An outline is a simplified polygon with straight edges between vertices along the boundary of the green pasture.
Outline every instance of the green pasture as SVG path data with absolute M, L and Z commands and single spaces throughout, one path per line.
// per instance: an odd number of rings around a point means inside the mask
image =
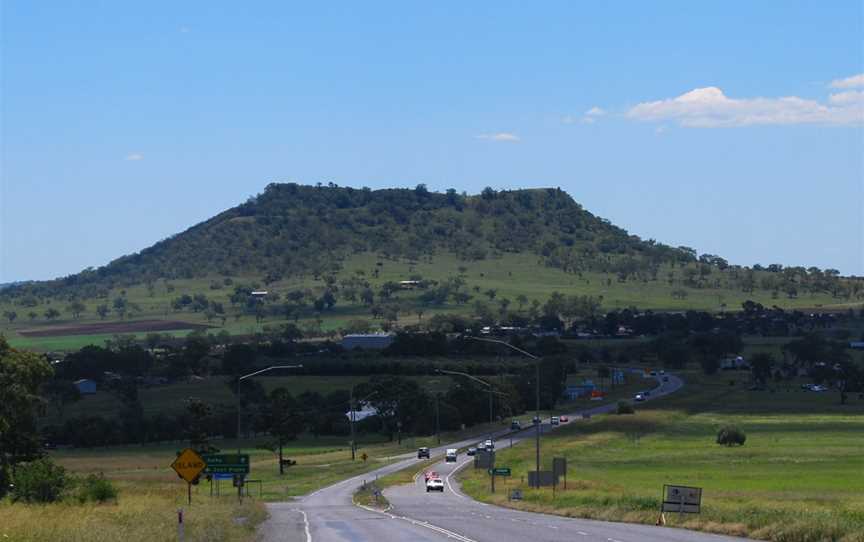
M 568 489 L 527 489 L 527 470 L 534 470 L 534 449 L 529 442 L 498 453 L 497 464 L 513 468 L 513 478 L 499 483 L 498 487 L 523 487 L 526 499 L 519 504 L 509 503 L 503 491 L 490 495 L 487 474 L 468 469 L 463 477 L 465 491 L 484 501 L 546 512 L 608 520 L 653 523 L 657 520 L 663 483 L 703 487 L 703 509 L 701 515 L 666 515 L 670 525 L 781 542 L 827 541 L 860 542 L 864 537 L 864 398 L 854 396 L 847 405 L 839 405 L 839 394 L 805 392 L 791 386 L 763 392 L 749 391 L 742 379 L 733 380 L 728 374 L 709 378 L 688 374 L 688 387 L 669 398 L 637 406 L 637 415 L 609 415 L 578 422 L 543 438 L 542 450 L 544 468 L 551 468 L 552 457 L 568 458 Z M 731 423 L 744 430 L 748 439 L 743 447 L 725 447 L 714 443 L 718 428 Z
M 681 288 L 681 268 L 662 267 L 655 281 L 644 282 L 632 279 L 622 283 L 613 274 L 585 273 L 580 276 L 542 265 L 536 256 L 526 253 L 509 253 L 479 261 L 466 262 L 449 253 L 440 253 L 431 258 L 416 261 L 384 259 L 370 252 L 350 256 L 337 274 L 338 280 L 363 274 L 376 290 L 385 282 L 405 280 L 414 275 L 439 281 L 462 275 L 466 282 L 466 290 L 475 297 L 466 305 L 449 304 L 424 308 L 418 303 L 419 291 L 399 291 L 394 296 L 405 309 L 399 315 L 398 325 L 418 324 L 437 313 L 470 314 L 474 300 L 483 300 L 496 308 L 499 299 L 510 299 L 509 310 L 519 310 L 518 296 L 525 295 L 529 304 L 535 299 L 543 303 L 554 290 L 566 294 L 590 295 L 601 298 L 604 311 L 632 307 L 659 310 L 738 310 L 745 300 L 750 299 L 768 306 L 776 305 L 787 308 L 824 308 L 844 309 L 852 306 L 825 294 L 803 294 L 793 300 L 783 295 L 775 299 L 769 291 L 756 289 L 752 294 L 729 288 L 724 272 L 714 271 L 720 286 L 701 289 L 686 288 L 687 298 L 673 298 L 672 292 Z M 86 309 L 79 320 L 72 320 L 64 300 L 46 300 L 34 308 L 0 304 L 0 314 L 13 309 L 18 315 L 17 321 L 0 321 L 0 333 L 6 334 L 13 346 L 43 350 L 71 350 L 90 343 L 101 344 L 106 337 L 100 335 L 36 338 L 22 337 L 17 331 L 67 323 L 99 323 L 96 306 L 122 295 L 142 309 L 129 319 L 135 320 L 152 319 L 177 320 L 214 326 L 212 333 L 224 329 L 233 335 L 243 335 L 260 331 L 263 325 L 277 325 L 288 321 L 273 316 L 260 323 L 231 306 L 228 300 L 234 285 L 211 289 L 211 282 L 221 282 L 224 277 L 214 275 L 203 279 L 170 280 L 171 292 L 165 281 L 157 281 L 151 292 L 144 284 L 114 289 L 107 299 L 85 300 Z M 319 316 L 309 307 L 299 317 L 298 323 L 321 333 L 338 330 L 354 319 L 372 320 L 368 307 L 338 299 L 335 308 L 321 314 L 320 330 L 316 321 Z M 173 312 L 170 301 L 182 294 L 204 293 L 211 301 L 222 302 L 226 310 L 226 322 L 218 318 L 208 322 L 204 314 L 189 311 Z M 295 289 L 309 289 L 318 296 L 324 289 L 324 282 L 311 276 L 292 277 L 265 286 L 258 276 L 234 276 L 234 284 L 255 284 L 272 292 L 283 294 Z M 51 306 L 64 313 L 55 322 L 47 322 L 42 315 Z M 667 279 L 669 272 L 676 276 L 676 284 L 670 285 Z M 496 290 L 495 298 L 491 302 L 485 291 Z M 117 316 L 112 313 L 105 321 L 117 321 Z M 37 318 L 30 320 L 29 311 L 37 312 Z M 185 332 L 175 332 L 171 335 L 184 336 Z

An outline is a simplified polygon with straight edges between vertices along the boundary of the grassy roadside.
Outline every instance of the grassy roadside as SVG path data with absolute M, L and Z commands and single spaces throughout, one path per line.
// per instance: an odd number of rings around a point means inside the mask
M 552 457 L 568 457 L 568 488 L 531 490 L 521 480 L 533 466 L 533 447 L 524 443 L 498 453 L 498 465 L 511 467 L 514 475 L 507 483 L 524 488 L 524 502 L 508 503 L 505 491 L 490 494 L 487 474 L 468 470 L 460 475 L 465 492 L 481 501 L 535 511 L 578 517 L 653 524 L 657 519 L 663 483 L 700 486 L 704 489 L 702 515 L 666 515 L 669 525 L 780 542 L 864 542 L 864 458 L 861 454 L 861 436 L 864 432 L 864 400 L 856 398 L 852 405 L 841 406 L 829 395 L 779 389 L 772 393 L 747 391 L 745 386 L 729 386 L 728 377 L 708 379 L 691 376 L 692 386 L 666 401 L 646 405 L 634 416 L 607 415 L 579 422 L 543 438 L 543 465 L 550 466 Z M 731 422 L 743 428 L 748 438 L 744 447 L 726 448 L 713 442 L 718 427 Z
M 394 443 L 367 444 L 360 449 L 369 459 L 351 461 L 349 449 L 344 443 L 322 438 L 296 442 L 285 450 L 285 456 L 297 460 L 297 465 L 289 468 L 280 478 L 274 455 L 268 451 L 252 449 L 252 443 L 243 443 L 243 450 L 251 455 L 251 479 L 261 480 L 263 494 L 259 496 L 257 484 L 249 486 L 252 497 L 239 502 L 230 480 L 221 482 L 221 496 L 210 496 L 211 484 L 205 481 L 192 488 L 193 505 L 187 505 L 187 487 L 169 467 L 176 451 L 186 444 L 122 447 L 94 450 L 57 451 L 52 457 L 71 472 L 80 475 L 101 472 L 119 489 L 117 503 L 97 505 L 64 503 L 45 505 L 29 505 L 0 500 L 0 540 L 31 541 L 110 541 L 139 542 L 176 539 L 178 507 L 184 509 L 185 536 L 188 541 L 220 541 L 237 542 L 254 540 L 256 526 L 267 517 L 264 501 L 281 500 L 303 494 L 389 463 L 409 450 Z M 220 443 L 227 452 L 237 443 Z
M 82 505 L 67 503 L 32 505 L 0 501 L 0 539 L 21 542 L 40 542 L 62 540 L 66 542 L 150 542 L 156 540 L 175 540 L 177 535 L 177 510 L 184 509 L 185 540 L 193 542 L 215 541 L 238 542 L 253 540 L 256 528 L 267 516 L 263 503 L 249 499 L 240 504 L 235 497 L 209 498 L 194 495 L 191 507 L 185 501 L 185 490 L 179 491 L 180 482 L 168 482 L 144 485 L 131 481 L 116 482 L 120 493 L 116 503 Z

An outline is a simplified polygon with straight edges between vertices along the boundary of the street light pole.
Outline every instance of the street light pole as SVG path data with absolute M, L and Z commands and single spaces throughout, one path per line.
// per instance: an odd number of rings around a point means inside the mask
M 242 404 L 240 392 L 240 383 L 244 380 L 272 370 L 281 369 L 293 369 L 302 368 L 304 365 L 282 365 L 280 366 L 272 366 L 244 375 L 239 377 L 237 381 L 237 429 L 238 451 L 239 456 L 241 453 L 241 418 Z
M 509 343 L 501 340 L 476 337 L 470 336 L 465 336 L 467 338 L 479 341 L 501 344 L 535 360 L 536 374 L 536 393 L 535 416 L 535 439 L 536 461 L 536 487 L 539 488 L 540 459 L 540 444 L 541 426 L 539 413 L 540 407 L 540 366 L 541 358 Z

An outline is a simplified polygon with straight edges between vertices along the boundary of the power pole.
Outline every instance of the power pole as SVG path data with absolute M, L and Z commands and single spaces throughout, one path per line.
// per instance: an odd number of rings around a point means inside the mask
M 440 409 L 439 405 L 440 399 L 440 392 L 436 392 L 435 396 L 436 402 L 435 400 L 436 412 L 436 428 L 437 444 L 439 445 L 441 444 L 440 425 Z
M 352 463 L 355 459 L 356 444 L 355 441 L 355 406 L 353 396 L 353 385 L 349 390 L 350 423 L 351 445 L 351 457 Z
M 539 415 L 540 405 L 540 362 L 538 358 L 536 365 L 536 404 L 535 415 L 537 423 L 535 424 L 536 442 L 536 486 L 539 490 L 540 484 L 540 440 L 542 420 L 541 420 Z

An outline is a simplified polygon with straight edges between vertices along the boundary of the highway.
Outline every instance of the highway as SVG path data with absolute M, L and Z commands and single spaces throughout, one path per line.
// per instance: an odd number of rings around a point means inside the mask
M 259 530 L 260 538 L 266 542 L 379 542 L 404 541 L 519 542 L 523 541 L 542 542 L 584 541 L 589 542 L 740 542 L 744 539 L 655 526 L 605 522 L 518 511 L 477 502 L 462 494 L 454 475 L 459 468 L 471 467 L 472 458 L 462 455 L 457 463 L 440 463 L 433 467 L 446 482 L 444 493 L 426 493 L 421 476 L 414 484 L 389 488 L 384 492 L 392 507 L 384 512 L 354 506 L 352 496 L 361 483 L 417 464 L 416 456 L 412 454 L 402 460 L 364 475 L 352 478 L 320 490 L 292 502 L 267 504 L 270 517 Z M 684 383 L 671 374 L 667 383 L 659 382 L 647 400 L 653 400 L 677 391 Z M 611 404 L 567 414 L 573 423 L 579 423 L 584 414 L 600 414 L 615 410 L 616 404 Z M 433 455 L 443 455 L 446 448 L 462 448 L 476 444 L 479 439 L 474 438 L 431 449 Z M 513 435 L 513 443 L 534 438 L 534 426 Z M 510 437 L 495 441 L 498 450 L 509 446 Z M 555 429 L 543 423 L 542 433 Z M 501 430 L 499 436 L 509 433 Z

